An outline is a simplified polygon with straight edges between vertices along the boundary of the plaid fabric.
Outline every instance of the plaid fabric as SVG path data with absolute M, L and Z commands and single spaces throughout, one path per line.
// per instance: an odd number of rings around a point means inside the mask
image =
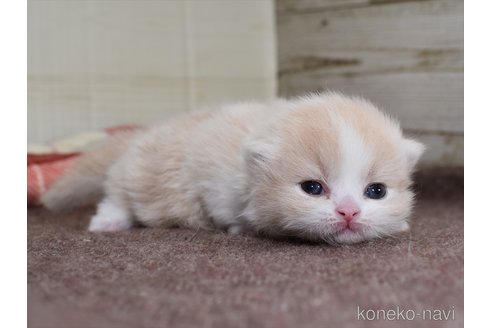
M 40 197 L 73 163 L 75 159 L 79 156 L 79 153 L 67 154 L 60 154 L 52 153 L 54 154 L 38 155 L 32 155 L 28 154 L 27 159 L 28 163 L 27 168 L 27 206 L 34 206 L 39 205 Z
M 80 155 L 96 141 L 100 140 L 106 136 L 123 131 L 133 130 L 139 128 L 138 126 L 128 125 L 121 125 L 119 126 L 111 127 L 104 130 L 103 133 L 93 133 L 91 138 L 86 137 L 91 133 L 81 134 L 57 141 L 47 146 L 37 147 L 46 150 L 41 153 L 27 153 L 27 207 L 40 205 L 40 198 L 57 180 L 65 171 L 69 169 Z M 63 145 L 63 150 L 57 149 L 57 145 Z

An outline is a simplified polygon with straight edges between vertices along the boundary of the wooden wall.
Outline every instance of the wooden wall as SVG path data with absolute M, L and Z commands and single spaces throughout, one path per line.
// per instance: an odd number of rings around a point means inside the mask
M 454 165 L 463 165 L 463 0 L 435 0 L 419 1 L 397 0 L 276 0 L 279 66 L 278 71 L 280 96 L 289 96 L 328 88 L 365 96 L 399 119 L 407 133 L 416 137 L 428 145 L 424 159 L 425 164 Z
M 276 59 L 273 0 L 240 1 L 220 0 L 69 0 L 28 0 L 28 142 L 35 143 L 49 141 L 66 135 L 122 123 L 155 123 L 190 109 L 229 101 L 274 98 L 276 91 Z

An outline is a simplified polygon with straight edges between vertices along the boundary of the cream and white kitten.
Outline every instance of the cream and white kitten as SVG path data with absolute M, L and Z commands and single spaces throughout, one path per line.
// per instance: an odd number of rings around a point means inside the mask
M 102 198 L 89 226 L 90 231 L 114 231 L 127 229 L 138 223 L 147 226 L 182 227 L 226 230 L 232 234 L 248 230 L 275 236 L 295 236 L 311 240 L 335 243 L 352 243 L 405 231 L 412 206 L 411 173 L 424 148 L 420 143 L 404 137 L 398 124 L 367 101 L 334 93 L 326 93 L 290 100 L 282 100 L 266 103 L 243 103 L 212 110 L 196 112 L 142 132 L 118 135 L 86 155 L 42 199 L 48 208 L 61 208 Z

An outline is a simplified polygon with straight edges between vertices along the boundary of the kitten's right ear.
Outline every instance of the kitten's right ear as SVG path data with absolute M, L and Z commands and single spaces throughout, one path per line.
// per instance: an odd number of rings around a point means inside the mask
M 276 151 L 275 147 L 270 141 L 258 138 L 253 139 L 247 139 L 244 144 L 243 153 L 245 160 L 246 164 L 250 167 L 264 167 L 268 165 L 273 158 Z

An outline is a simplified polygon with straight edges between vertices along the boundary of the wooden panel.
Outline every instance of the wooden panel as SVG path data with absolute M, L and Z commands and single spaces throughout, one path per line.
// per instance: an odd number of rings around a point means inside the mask
M 76 132 L 94 129 L 121 123 L 154 123 L 196 107 L 244 99 L 270 99 L 276 95 L 276 69 L 273 0 L 255 1 L 203 0 L 129 1 L 100 0 L 96 1 L 76 0 L 65 1 L 51 0 L 29 0 L 28 8 L 28 141 L 43 142 Z
M 405 135 L 415 138 L 426 145 L 426 150 L 422 157 L 420 164 L 422 166 L 432 166 L 436 165 L 445 166 L 464 166 L 464 138 L 463 134 L 444 132 L 433 131 L 435 132 L 424 131 L 404 130 Z
M 349 8 L 366 6 L 401 3 L 406 2 L 429 1 L 450 1 L 448 0 L 276 0 L 276 12 L 281 15 L 286 14 L 301 13 L 314 12 L 322 10 L 330 10 L 345 9 Z
M 277 67 L 274 12 L 273 1 L 260 1 L 196 0 L 187 6 L 187 11 L 189 16 L 188 35 L 190 70 L 189 74 L 194 77 L 190 81 L 190 104 L 193 109 L 214 104 L 240 100 L 263 99 L 274 98 L 277 92 L 276 75 Z
M 308 72 L 303 72 L 290 77 L 281 78 L 280 89 L 282 95 L 288 95 L 326 89 L 338 90 L 350 94 L 363 96 L 373 102 L 398 119 L 404 128 L 428 131 L 442 131 L 463 132 L 463 85 L 452 81 L 463 81 L 463 73 L 437 73 L 430 75 L 424 72 L 407 72 L 392 74 L 383 74 L 374 76 L 364 75 L 355 77 L 318 75 Z
M 404 128 L 425 131 L 448 131 L 459 134 L 463 132 L 463 2 L 458 0 L 442 1 L 405 2 L 394 4 L 376 5 L 353 8 L 302 13 L 280 14 L 277 19 L 279 66 L 279 86 L 281 95 L 291 95 L 328 88 L 366 96 L 400 119 Z
M 345 8 L 350 7 L 370 5 L 371 0 L 301 0 L 276 0 L 276 10 L 277 14 L 296 13 L 310 12 L 322 10 Z

